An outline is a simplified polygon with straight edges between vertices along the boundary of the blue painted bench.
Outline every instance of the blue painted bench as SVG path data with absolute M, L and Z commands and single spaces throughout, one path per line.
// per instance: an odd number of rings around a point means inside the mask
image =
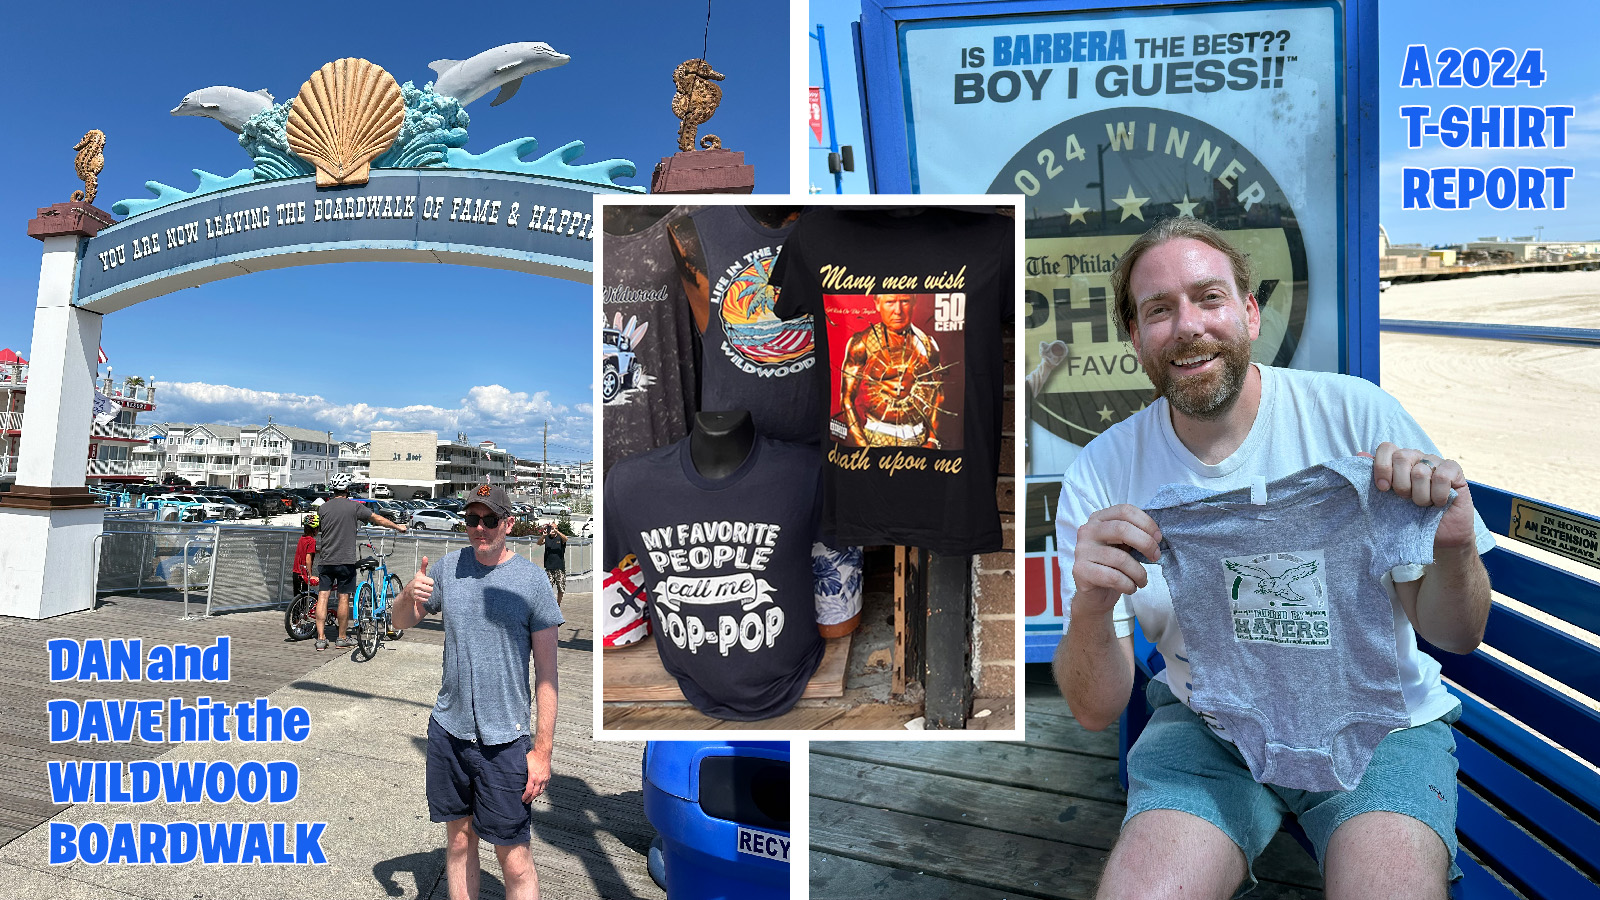
M 1457 830 L 1461 846 L 1472 853 L 1457 856 L 1464 875 L 1451 894 L 1457 898 L 1514 898 L 1518 895 L 1539 900 L 1600 900 L 1600 775 L 1590 766 L 1600 766 L 1600 713 L 1481 649 L 1463 657 L 1423 646 L 1441 665 L 1448 689 L 1463 702 L 1463 714 L 1455 727 L 1461 784 Z M 1600 649 L 1497 602 L 1490 614 L 1484 643 L 1554 682 L 1589 697 L 1600 699 Z M 1594 634 L 1600 634 L 1600 584 L 1499 546 L 1483 556 L 1496 592 Z M 1534 501 L 1520 495 L 1473 483 L 1472 492 L 1477 510 L 1493 532 L 1515 539 L 1528 528 L 1525 503 L 1533 503 L 1574 524 L 1577 542 L 1585 528 L 1600 534 L 1600 518 Z M 1132 696 L 1122 719 L 1120 777 L 1126 787 L 1126 753 L 1150 717 L 1144 686 L 1164 665 L 1156 648 L 1135 628 L 1137 668 Z M 1305 845 L 1304 835 L 1291 826 L 1290 831 Z

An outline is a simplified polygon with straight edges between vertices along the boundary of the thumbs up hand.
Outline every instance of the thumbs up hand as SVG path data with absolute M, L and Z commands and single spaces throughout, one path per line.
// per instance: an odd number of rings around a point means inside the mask
M 434 581 L 428 574 L 429 561 L 427 557 L 423 557 L 417 573 L 405 588 L 406 593 L 415 603 L 426 603 L 431 597 L 434 585 Z

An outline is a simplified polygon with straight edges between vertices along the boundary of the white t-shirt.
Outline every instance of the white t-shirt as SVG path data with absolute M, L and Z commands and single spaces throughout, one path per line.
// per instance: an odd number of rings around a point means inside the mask
M 1269 482 L 1328 460 L 1373 451 L 1384 441 L 1438 455 L 1437 448 L 1397 401 L 1371 382 L 1345 375 L 1259 366 L 1262 386 L 1261 403 L 1249 434 L 1232 456 L 1213 466 L 1201 461 L 1183 445 L 1173 428 L 1165 397 L 1102 433 L 1087 446 L 1064 475 L 1055 523 L 1063 573 L 1072 569 L 1077 529 L 1097 510 L 1124 503 L 1142 508 L 1165 484 L 1188 483 L 1221 492 L 1249 486 L 1259 477 Z M 1158 565 L 1146 564 L 1148 586 L 1118 600 L 1113 616 L 1117 636 L 1128 636 L 1134 617 L 1165 658 L 1166 670 L 1156 677 L 1167 682 L 1177 699 L 1188 704 L 1189 669 L 1183 638 L 1173 614 L 1170 593 Z M 1407 708 L 1413 725 L 1433 721 L 1456 705 L 1439 680 L 1440 665 L 1417 648 L 1415 632 L 1386 579 L 1393 602 L 1397 657 Z M 1480 554 L 1495 546 L 1495 538 L 1475 513 L 1476 546 Z M 1390 573 L 1393 580 L 1406 581 L 1422 577 L 1420 566 L 1399 566 Z

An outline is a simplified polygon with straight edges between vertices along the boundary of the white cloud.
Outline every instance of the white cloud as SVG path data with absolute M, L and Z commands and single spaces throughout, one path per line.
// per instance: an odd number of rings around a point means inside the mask
M 259 390 L 199 382 L 162 382 L 159 388 L 157 410 L 143 420 L 193 423 L 264 424 L 269 414 L 275 423 L 334 433 L 336 439 L 366 439 L 371 430 L 436 431 L 444 439 L 464 431 L 472 441 L 490 440 L 520 456 L 534 458 L 543 454 L 544 424 L 549 421 L 550 457 L 557 460 L 592 456 L 592 410 L 589 403 L 579 403 L 575 409 L 550 401 L 547 392 L 514 392 L 500 385 L 473 386 L 455 409 L 429 405 L 383 407 L 360 403 L 335 404 L 321 396 Z

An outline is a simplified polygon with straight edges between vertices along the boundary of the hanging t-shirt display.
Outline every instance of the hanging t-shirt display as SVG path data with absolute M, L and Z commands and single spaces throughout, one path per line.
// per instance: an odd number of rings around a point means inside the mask
M 813 350 L 813 324 L 810 315 L 781 320 L 774 311 L 775 298 L 768 276 L 793 225 L 770 229 L 756 220 L 746 208 L 738 206 L 711 206 L 691 215 L 707 267 L 709 286 L 709 315 L 703 337 L 701 408 L 714 411 L 749 410 L 758 433 L 781 440 L 815 443 L 820 370 Z
M 602 328 L 603 471 L 628 456 L 674 442 L 688 434 L 688 422 L 696 409 L 693 323 L 666 233 L 667 224 L 688 210 L 675 206 L 656 222 L 633 234 L 604 233 L 601 280 Z M 618 214 L 620 210 L 607 209 L 607 217 Z
M 747 458 L 732 474 L 715 480 L 704 477 L 694 468 L 688 439 L 620 462 L 605 479 L 605 562 L 609 566 L 631 554 L 636 556 L 662 663 L 690 703 L 707 715 L 730 720 L 759 720 L 784 713 L 797 702 L 823 656 L 824 644 L 815 622 L 811 552 L 818 517 L 819 469 L 815 448 L 757 437 Z
M 809 209 L 803 213 L 771 274 L 779 316 L 809 315 L 826 326 L 816 330 L 819 355 L 829 366 L 818 423 L 823 436 L 824 486 L 823 539 L 835 545 L 894 544 L 921 547 L 946 555 L 998 551 L 1002 545 L 996 490 L 1005 370 L 1003 348 L 1004 321 L 1010 319 L 1014 287 L 1014 222 L 998 214 L 949 209 Z

